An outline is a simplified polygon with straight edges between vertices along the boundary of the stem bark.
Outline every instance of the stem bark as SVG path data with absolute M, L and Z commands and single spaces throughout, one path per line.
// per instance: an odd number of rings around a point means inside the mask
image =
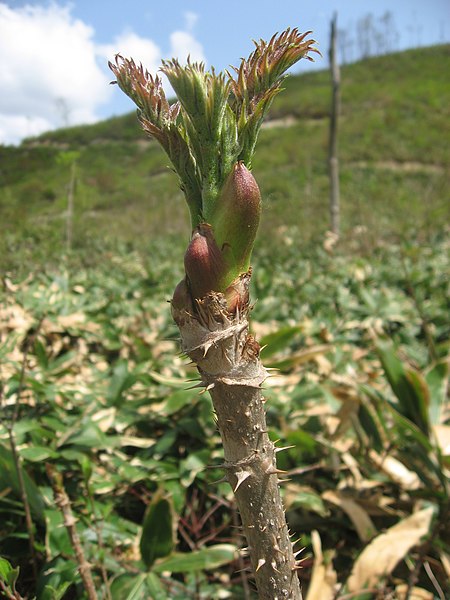
M 173 308 L 173 316 L 180 329 L 182 349 L 196 364 L 204 386 L 210 391 L 224 448 L 224 465 L 227 479 L 233 489 L 240 514 L 260 600 L 298 600 L 302 598 L 296 563 L 281 498 L 276 463 L 276 448 L 267 433 L 263 396 L 261 387 L 268 375 L 259 358 L 260 344 L 249 334 L 248 303 L 241 311 L 237 310 L 235 314 L 229 313 L 223 294 L 212 292 L 197 302 L 194 311 Z M 248 274 L 244 282 L 248 290 L 249 278 Z

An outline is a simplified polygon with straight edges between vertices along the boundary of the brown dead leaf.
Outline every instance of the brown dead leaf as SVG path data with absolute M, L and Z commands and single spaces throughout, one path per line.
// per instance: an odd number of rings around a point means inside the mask
M 399 562 L 405 557 L 409 550 L 419 543 L 422 537 L 429 532 L 433 511 L 431 507 L 416 512 L 401 521 L 373 540 L 363 551 L 355 562 L 347 584 L 349 592 L 355 592 L 374 585 L 379 581 L 380 577 L 390 574 Z
M 325 561 L 322 551 L 320 536 L 318 532 L 314 530 L 311 535 L 312 544 L 315 557 L 311 580 L 306 600 L 332 600 L 335 596 L 335 588 L 337 580 L 337 575 L 332 564 L 332 560 L 333 552 L 328 552 Z
M 442 551 L 440 554 L 440 558 L 444 569 L 446 573 L 450 580 L 450 555 Z
M 381 457 L 376 451 L 372 450 L 369 453 L 371 460 L 387 475 L 396 483 L 408 491 L 412 490 L 419 489 L 421 485 L 420 480 L 416 473 L 410 470 L 402 463 L 398 460 L 390 456 Z
M 441 451 L 444 456 L 450 456 L 450 425 L 434 425 L 433 429 L 434 435 L 439 447 L 440 447 Z
M 396 600 L 406 600 L 407 597 L 410 600 L 434 600 L 434 594 L 422 588 L 414 587 L 409 591 L 409 595 L 407 595 L 408 591 L 408 584 L 401 584 L 396 587 Z
M 81 312 L 73 313 L 69 315 L 58 315 L 56 322 L 59 327 L 64 331 L 71 328 L 77 328 L 93 333 L 97 332 L 101 329 L 99 324 L 92 322 L 86 321 L 86 314 Z
M 340 507 L 345 512 L 352 522 L 356 530 L 361 541 L 366 542 L 372 538 L 376 533 L 376 529 L 371 519 L 367 513 L 354 499 L 350 498 L 345 494 L 341 492 L 337 492 L 330 490 L 328 490 L 321 495 L 323 499 Z

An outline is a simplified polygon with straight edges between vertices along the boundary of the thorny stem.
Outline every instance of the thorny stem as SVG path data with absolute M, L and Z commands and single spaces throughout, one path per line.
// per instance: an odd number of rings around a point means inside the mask
M 240 568 L 239 569 L 239 573 L 242 583 L 243 591 L 245 600 L 250 600 L 251 596 L 250 595 L 250 589 L 245 570 L 249 570 L 245 568 L 244 559 L 241 552 L 239 552 L 239 556 L 238 560 Z M 233 523 L 234 527 L 239 528 L 239 520 L 237 511 L 234 507 L 232 510 L 232 515 Z
M 90 566 L 85 557 L 76 527 L 76 520 L 72 512 L 69 498 L 65 490 L 62 476 L 52 464 L 46 462 L 46 471 L 52 486 L 56 505 L 60 509 L 63 516 L 64 524 L 68 532 L 78 565 L 80 574 L 89 600 L 97 600 L 97 596 L 93 580 Z
M 297 575 L 298 564 L 295 559 L 280 495 L 278 473 L 275 456 L 277 450 L 268 437 L 262 391 L 262 385 L 268 375 L 259 358 L 259 345 L 248 332 L 248 305 L 233 315 L 229 312 L 222 294 L 211 293 L 197 303 L 195 314 L 173 308 L 174 318 L 180 328 L 182 348 L 197 365 L 204 386 L 210 391 L 224 448 L 224 468 L 227 479 L 234 491 L 248 547 L 260 600 L 300 600 L 302 596 Z

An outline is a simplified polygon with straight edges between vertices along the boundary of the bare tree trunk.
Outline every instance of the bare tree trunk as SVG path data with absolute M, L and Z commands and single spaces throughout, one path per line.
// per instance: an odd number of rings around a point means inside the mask
M 72 248 L 73 238 L 73 223 L 74 201 L 75 190 L 76 176 L 76 161 L 74 160 L 71 166 L 71 173 L 68 191 L 67 206 L 66 233 L 66 245 L 67 251 L 69 254 Z
M 222 294 L 212 292 L 196 303 L 195 314 L 173 307 L 173 316 L 181 331 L 182 348 L 197 365 L 204 386 L 210 391 L 224 448 L 226 478 L 234 490 L 247 542 L 260 600 L 301 600 L 302 596 L 297 571 L 297 566 L 281 500 L 275 454 L 278 450 L 268 437 L 261 386 L 267 377 L 267 372 L 259 358 L 260 346 L 248 332 L 248 306 L 232 315 L 227 309 L 227 304 Z M 250 277 L 246 275 L 241 277 L 247 291 Z
M 331 230 L 336 236 L 340 236 L 340 209 L 339 186 L 339 169 L 337 147 L 338 143 L 338 119 L 340 108 L 340 72 L 337 57 L 336 48 L 337 16 L 335 12 L 331 25 L 330 48 L 329 54 L 332 83 L 332 99 L 330 121 L 329 148 L 329 167 L 330 189 L 330 206 Z

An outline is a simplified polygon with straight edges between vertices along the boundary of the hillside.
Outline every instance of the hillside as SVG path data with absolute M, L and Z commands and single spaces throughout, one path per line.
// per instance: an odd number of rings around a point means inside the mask
M 19 147 L 0 147 L 0 220 L 3 225 L 0 253 L 1 267 L 15 270 L 25 264 L 51 262 L 60 256 L 64 246 L 67 191 L 73 164 L 76 160 L 74 246 L 92 256 L 92 250 L 121 242 L 140 248 L 162 232 L 186 240 L 188 236 L 187 213 L 173 173 L 167 167 L 166 157 L 154 142 L 146 139 L 139 129 L 134 112 L 93 125 L 56 131 L 26 141 Z M 341 174 L 342 219 L 344 234 L 363 231 L 362 244 L 371 247 L 381 239 L 409 235 L 412 230 L 427 236 L 448 219 L 449 144 L 450 90 L 447 73 L 450 67 L 450 45 L 419 49 L 373 58 L 342 67 L 342 104 L 339 145 Z M 254 172 L 260 184 L 264 200 L 263 231 L 274 237 L 288 225 L 295 239 L 308 240 L 325 232 L 328 226 L 327 136 L 330 89 L 328 72 L 324 70 L 291 77 L 286 81 L 285 91 L 275 100 L 267 126 L 262 132 L 254 164 Z

